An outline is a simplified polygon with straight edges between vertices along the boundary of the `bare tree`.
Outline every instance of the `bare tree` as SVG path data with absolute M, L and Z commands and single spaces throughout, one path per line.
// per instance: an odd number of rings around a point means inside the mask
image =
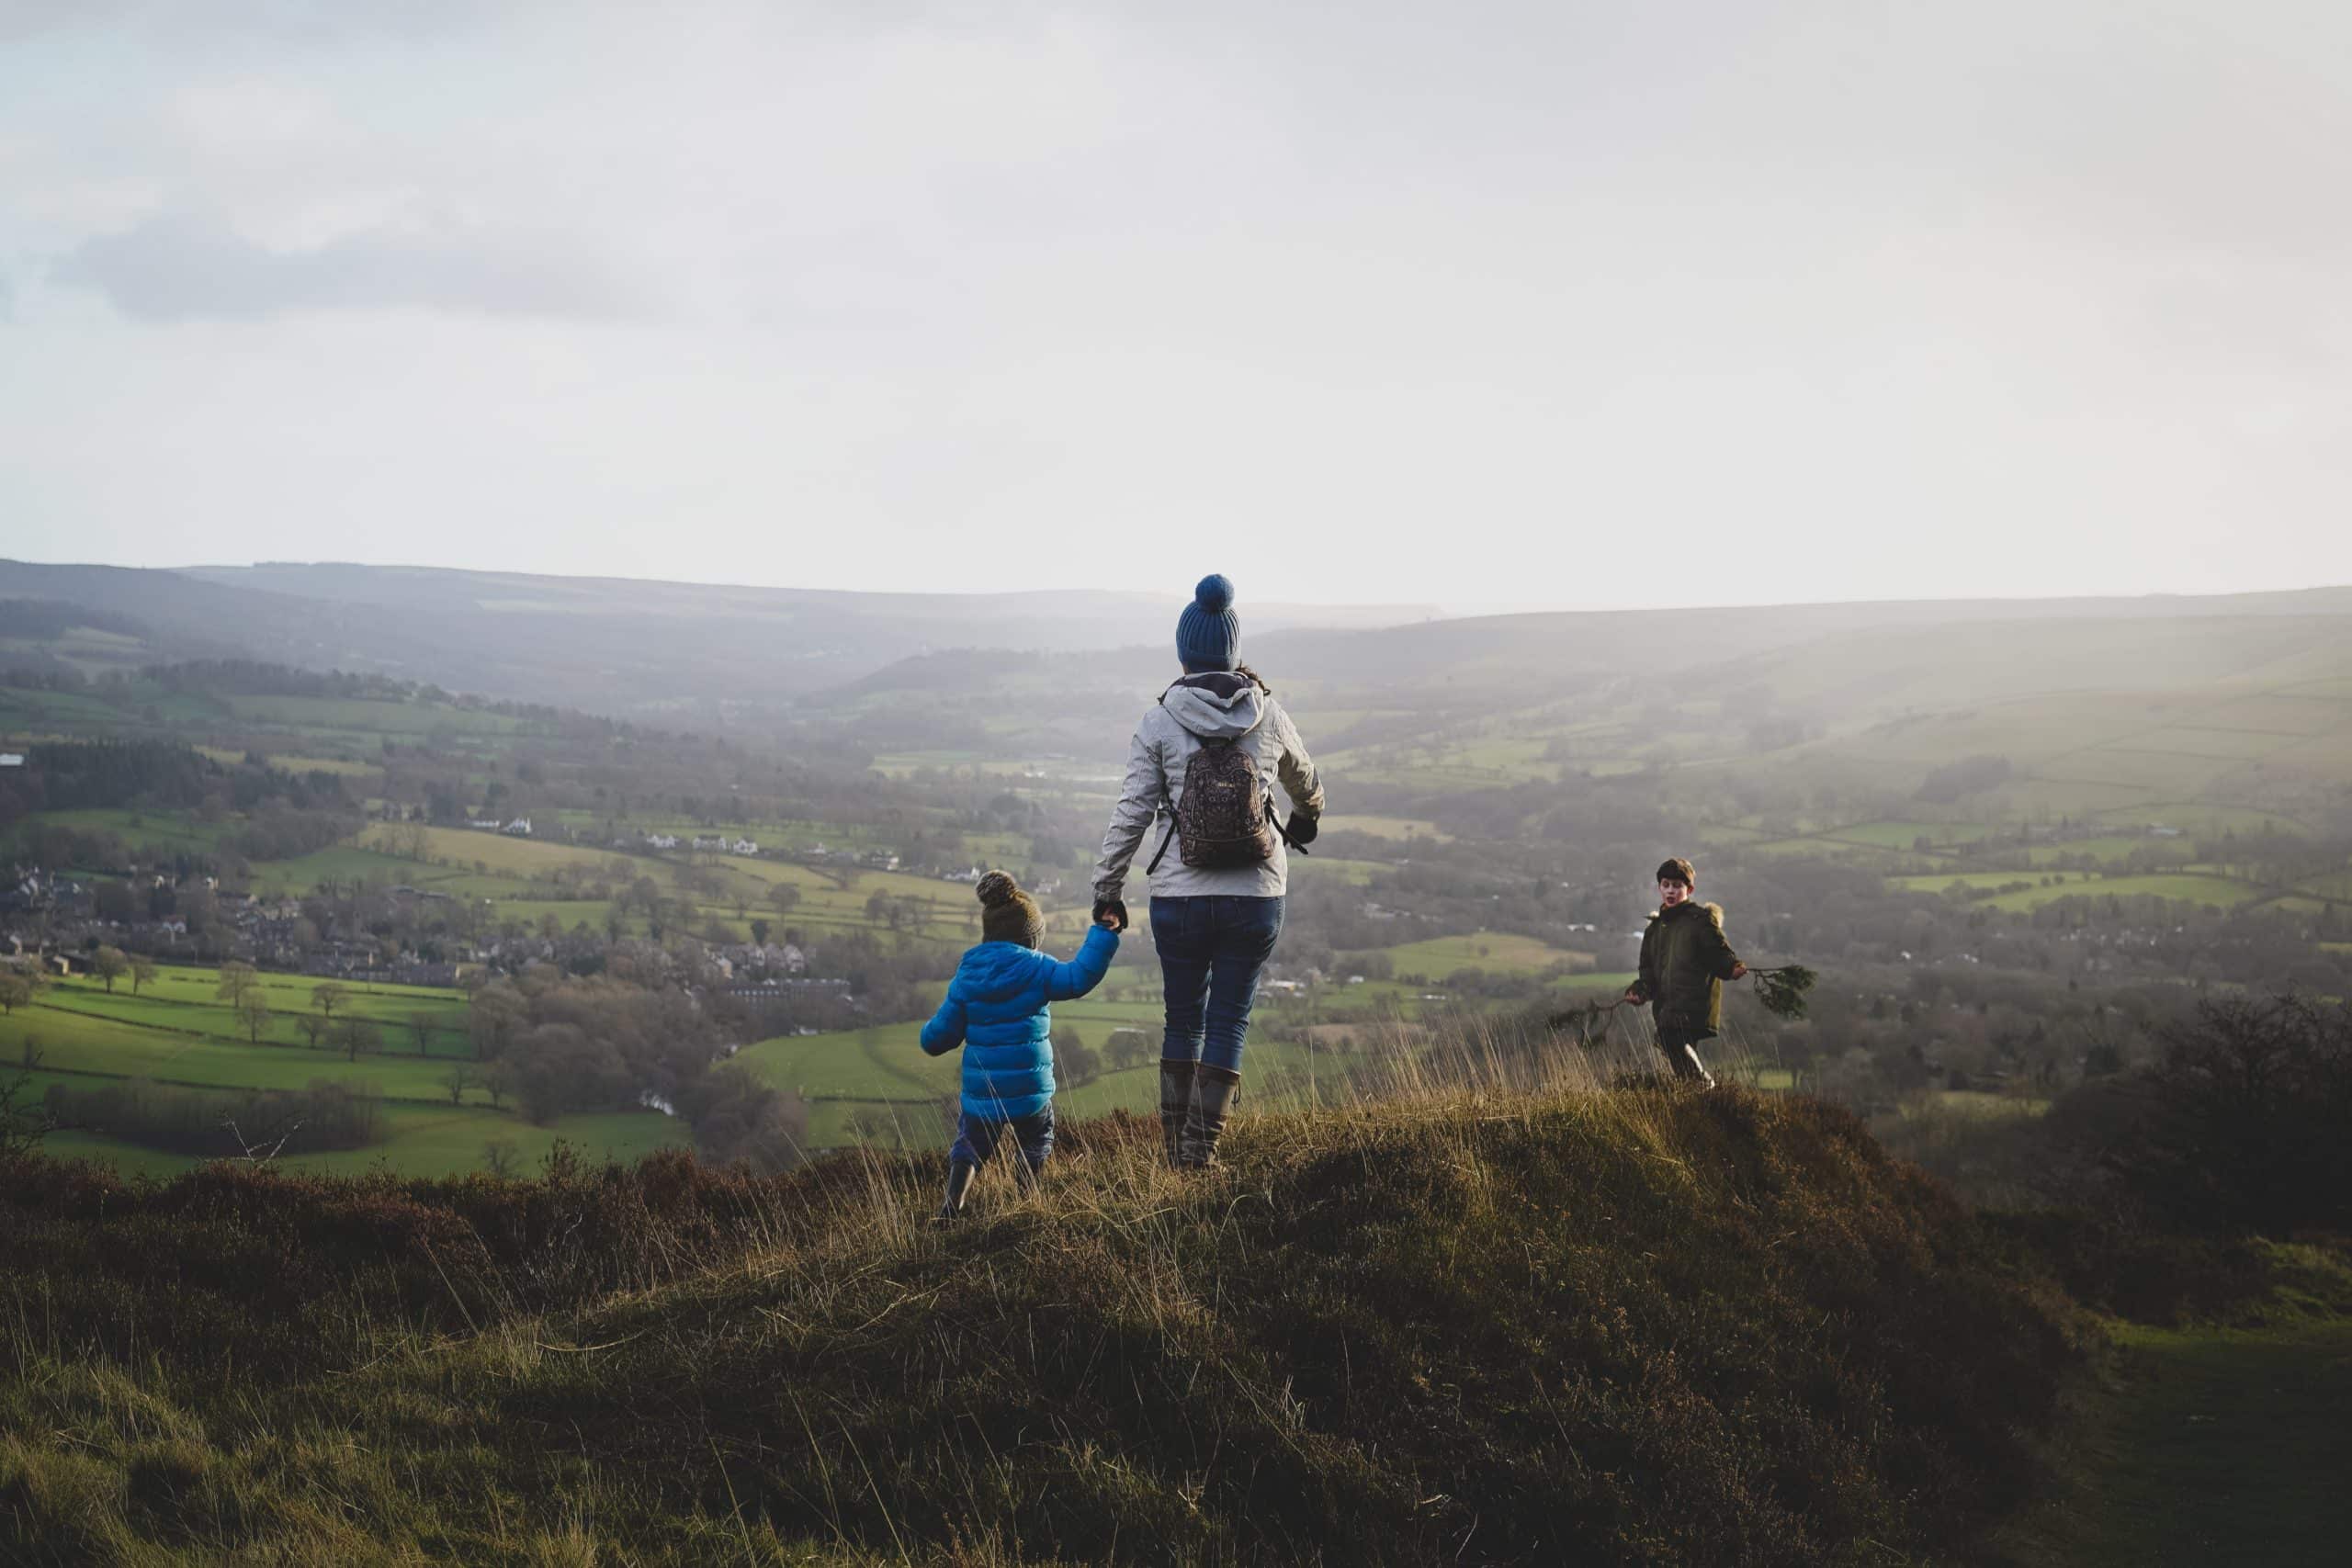
M 134 954 L 130 959 L 130 972 L 133 987 L 134 996 L 138 994 L 142 985 L 154 980 L 159 973 L 158 965 L 152 958 L 144 954 Z
M 405 1025 L 414 1043 L 417 1055 L 421 1057 L 429 1055 L 430 1040 L 435 1026 L 430 1015 L 415 1014 L 407 1019 Z
M 460 1062 L 453 1064 L 438 1081 L 448 1093 L 453 1106 L 461 1104 L 464 1092 L 475 1082 L 469 1064 Z
M 28 1035 L 23 1044 L 21 1068 L 0 1077 L 0 1157 L 30 1152 L 54 1126 L 46 1107 L 33 1105 L 30 1074 L 40 1066 L 43 1055 L 38 1043 Z
M 234 1012 L 241 1025 L 247 1030 L 250 1042 L 257 1044 L 259 1034 L 267 1028 L 274 1015 L 261 988 L 256 985 L 246 989 L 234 1005 Z
M 382 1035 L 379 1027 L 372 1021 L 365 1019 L 348 1019 L 336 1027 L 334 1038 L 337 1047 L 345 1053 L 347 1060 L 355 1062 L 358 1055 L 379 1053 L 382 1048 Z
M 349 997 L 348 987 L 338 982 L 327 981 L 314 987 L 311 994 L 312 1006 L 331 1021 L 337 1008 L 345 1004 Z
M 102 944 L 92 956 L 92 972 L 105 983 L 108 995 L 113 993 L 116 981 L 130 970 L 130 960 L 120 948 Z
M 257 993 L 261 987 L 260 977 L 252 964 L 237 961 L 232 961 L 220 964 L 216 996 L 228 1001 L 232 1009 L 240 1007 L 249 996 Z
M 520 1165 L 518 1149 L 511 1141 L 493 1139 L 483 1144 L 481 1154 L 483 1166 L 492 1176 L 502 1179 L 512 1178 Z
M 316 1048 L 331 1026 L 325 1019 L 310 1014 L 297 1016 L 295 1028 L 304 1035 L 308 1047 Z

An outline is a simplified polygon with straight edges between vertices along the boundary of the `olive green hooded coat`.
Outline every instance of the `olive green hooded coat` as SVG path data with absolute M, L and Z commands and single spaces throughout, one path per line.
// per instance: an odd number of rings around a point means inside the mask
M 1650 1003 L 1657 1029 L 1661 1038 L 1672 1034 L 1690 1041 L 1715 1038 L 1720 1029 L 1722 982 L 1731 977 L 1738 959 L 1724 935 L 1721 907 L 1687 900 L 1671 908 L 1654 911 L 1641 941 L 1636 987 L 1640 999 Z

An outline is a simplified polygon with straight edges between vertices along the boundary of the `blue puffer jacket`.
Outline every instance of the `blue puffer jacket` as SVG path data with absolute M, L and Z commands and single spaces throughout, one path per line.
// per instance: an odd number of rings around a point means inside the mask
M 1076 958 L 1065 964 L 1032 948 L 1007 942 L 986 942 L 967 951 L 938 1012 L 921 1032 L 922 1048 L 935 1056 L 968 1043 L 962 1069 L 962 1108 L 966 1113 L 995 1122 L 1035 1114 L 1049 1102 L 1055 1089 L 1048 1002 L 1082 997 L 1102 981 L 1119 945 L 1118 934 L 1101 925 L 1091 930 Z

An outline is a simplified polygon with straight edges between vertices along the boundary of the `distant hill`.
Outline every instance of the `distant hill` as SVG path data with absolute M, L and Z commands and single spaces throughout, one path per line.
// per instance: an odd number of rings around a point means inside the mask
M 1849 671 L 1865 671 L 1873 647 L 1896 648 L 1934 632 L 1955 671 L 1982 669 L 1991 662 L 2031 662 L 2051 681 L 2069 679 L 2067 669 L 2045 662 L 2072 649 L 2106 666 L 2125 650 L 2172 645 L 2165 660 L 2195 659 L 2215 627 L 2236 622 L 2301 622 L 2301 630 L 2268 629 L 2256 635 L 2279 647 L 2352 630 L 2352 586 L 2282 592 L 2208 596 L 1924 601 L 1498 615 L 1396 626 L 1377 631 L 1293 629 L 1253 637 L 1252 653 L 1262 669 L 1340 686 L 1481 687 L 1523 692 L 1528 684 L 1597 674 L 1757 666 L 1794 666 L 1809 657 L 1835 661 Z
M 1160 596 L 1111 592 L 1031 592 L 986 596 L 865 593 L 334 564 L 202 567 L 173 571 L 0 561 L 0 598 L 62 601 L 136 616 L 155 629 L 159 646 L 212 656 L 233 652 L 312 668 L 382 672 L 451 688 L 623 715 L 662 715 L 709 724 L 778 712 L 810 694 L 855 682 L 907 657 L 972 648 L 1052 653 L 1168 643 L 1178 606 Z M 1252 629 L 1363 626 L 1419 619 L 1434 613 L 1427 606 L 1316 607 L 1269 602 L 1252 606 Z
M 1430 793 L 1711 762 L 1794 771 L 1798 787 L 1857 778 L 1902 795 L 1963 757 L 2005 757 L 2041 788 L 2010 795 L 2059 808 L 2124 808 L 2177 798 L 2271 798 L 2264 779 L 2321 783 L 2352 775 L 2352 587 L 2227 596 L 1939 601 L 1430 618 L 1425 607 L 1244 605 L 1245 649 L 1347 776 Z M 0 600 L 83 606 L 82 626 L 43 613 L 0 630 L 0 654 L 62 660 L 88 674 L 164 659 L 243 655 L 314 670 L 343 669 L 711 732 L 823 729 L 854 748 L 919 759 L 1103 755 L 1173 670 L 1171 597 L 1119 592 L 951 595 L 880 594 L 331 564 L 273 564 L 160 571 L 0 562 Z

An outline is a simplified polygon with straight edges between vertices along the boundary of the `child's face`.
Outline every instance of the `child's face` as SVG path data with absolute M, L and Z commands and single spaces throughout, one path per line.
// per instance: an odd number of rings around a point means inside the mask
M 1661 880 L 1658 884 L 1660 906 L 1670 909 L 1689 898 L 1693 891 L 1690 886 L 1677 880 Z

